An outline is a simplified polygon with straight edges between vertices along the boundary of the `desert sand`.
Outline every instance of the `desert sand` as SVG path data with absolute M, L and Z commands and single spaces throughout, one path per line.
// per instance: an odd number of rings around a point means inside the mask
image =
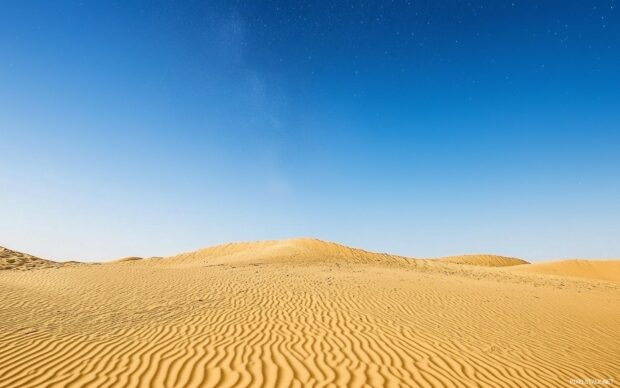
M 9 270 L 7 269 L 24 270 L 37 269 L 44 268 L 59 267 L 60 264 L 49 260 L 45 260 L 25 253 L 14 251 L 0 246 L 0 270 Z
M 571 379 L 620 379 L 620 262 L 571 261 L 531 265 L 519 259 L 488 255 L 474 255 L 436 259 L 413 259 L 369 252 L 313 239 L 290 240 L 227 244 L 165 258 L 128 258 L 100 264 L 82 265 L 57 263 L 7 250 L 0 251 L 0 295 L 0 387 L 544 387 L 572 386 Z
M 527 261 L 517 258 L 494 255 L 487 255 L 482 254 L 478 255 L 471 255 L 451 256 L 438 259 L 438 261 L 459 264 L 494 267 L 505 267 L 525 264 L 529 264 Z
M 547 274 L 583 278 L 596 279 L 620 282 L 620 260 L 588 260 L 572 259 L 552 262 L 548 263 L 537 263 L 532 265 L 516 268 L 517 270 L 535 273 Z

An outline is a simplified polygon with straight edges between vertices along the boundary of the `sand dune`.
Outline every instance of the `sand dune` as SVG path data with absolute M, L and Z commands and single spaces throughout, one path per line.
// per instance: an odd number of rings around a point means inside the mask
M 0 387 L 479 387 L 570 387 L 569 379 L 620 379 L 620 308 L 620 283 L 544 275 L 514 269 L 533 265 L 498 268 L 456 264 L 432 260 L 412 260 L 385 254 L 377 254 L 311 239 L 227 244 L 161 259 L 130 260 L 104 265 L 86 265 L 27 271 L 0 271 Z
M 494 267 L 500 267 L 520 265 L 525 264 L 529 264 L 527 261 L 517 258 L 494 255 L 476 254 L 478 255 L 472 255 L 450 256 L 437 259 L 438 261 L 459 264 Z
M 311 238 L 294 238 L 296 239 L 231 243 L 219 245 L 166 258 L 165 264 L 176 265 L 225 264 L 229 265 L 251 263 L 257 264 L 278 263 L 295 263 L 299 264 L 324 263 L 395 263 L 408 261 L 403 257 L 380 253 L 374 253 L 334 243 Z
M 27 254 L 15 251 L 0 246 L 0 270 L 16 269 L 20 270 L 24 270 L 59 267 L 62 264 L 52 261 L 43 259 Z
M 533 264 L 522 268 L 517 268 L 516 270 L 534 273 L 583 278 L 620 282 L 620 260 L 585 260 L 573 259 L 554 262 Z

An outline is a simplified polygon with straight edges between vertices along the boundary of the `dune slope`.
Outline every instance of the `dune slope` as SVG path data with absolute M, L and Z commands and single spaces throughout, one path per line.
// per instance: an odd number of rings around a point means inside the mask
M 0 294 L 4 296 L 0 311 L 0 387 L 516 387 L 570 386 L 569 379 L 620 379 L 620 339 L 616 333 L 620 323 L 620 284 L 552 277 L 493 268 L 420 260 L 407 260 L 393 256 L 366 252 L 316 240 L 295 240 L 225 245 L 169 258 L 126 261 L 95 266 L 78 266 L 36 271 L 0 271 Z
M 515 270 L 533 273 L 564 276 L 620 282 L 620 260 L 582 260 L 575 259 L 544 263 L 537 263 L 521 268 L 515 268 Z
M 315 263 L 338 263 L 349 264 L 389 263 L 406 262 L 407 258 L 388 254 L 368 252 L 361 249 L 352 248 L 342 245 L 310 238 L 296 238 L 294 239 L 251 242 L 244 242 L 224 244 L 211 247 L 166 258 L 163 264 L 174 265 L 182 265 L 191 266 L 205 264 L 237 264 L 252 263 L 256 264 L 279 263 L 295 263 L 301 265 Z
M 27 254 L 15 251 L 0 246 L 0 270 L 14 269 L 25 270 L 59 267 L 62 264 L 52 261 L 43 259 Z
M 470 265 L 493 267 L 502 267 L 529 264 L 527 261 L 517 258 L 494 255 L 476 254 L 478 255 L 472 255 L 450 256 L 437 259 L 438 261 L 450 263 Z

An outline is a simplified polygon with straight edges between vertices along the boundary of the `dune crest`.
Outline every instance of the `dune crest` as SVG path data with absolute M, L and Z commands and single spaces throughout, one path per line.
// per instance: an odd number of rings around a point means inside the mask
M 52 261 L 39 258 L 35 256 L 1 247 L 0 248 L 0 270 L 6 270 L 10 269 L 15 270 L 26 270 L 48 268 L 56 268 L 61 266 L 63 264 Z
M 294 239 L 230 243 L 213 246 L 169 257 L 163 259 L 162 263 L 173 265 L 230 264 L 254 263 L 258 264 L 277 263 L 295 263 L 299 264 L 318 263 L 340 263 L 344 264 L 377 263 L 402 263 L 408 258 L 382 253 L 375 253 L 313 238 L 292 238 Z
M 529 262 L 518 258 L 495 255 L 483 254 L 470 254 L 472 255 L 448 256 L 437 259 L 438 261 L 443 262 L 458 264 L 492 267 L 502 267 L 529 264 Z
M 110 263 L 117 263 L 126 262 L 139 261 L 144 259 L 142 257 L 128 256 L 129 257 L 124 257 L 110 261 Z

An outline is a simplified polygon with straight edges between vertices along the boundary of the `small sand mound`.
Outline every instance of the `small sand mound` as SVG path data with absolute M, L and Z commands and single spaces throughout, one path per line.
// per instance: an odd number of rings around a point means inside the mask
M 126 262 L 139 261 L 144 259 L 141 257 L 135 257 L 131 256 L 129 257 L 125 257 L 117 259 L 112 261 L 112 263 L 117 263 Z
M 164 260 L 165 264 L 183 265 L 206 264 L 230 264 L 253 263 L 259 264 L 292 262 L 297 264 L 320 263 L 393 263 L 404 262 L 407 258 L 381 253 L 374 253 L 312 238 L 294 238 L 296 239 L 232 243 L 215 246 L 166 258 Z
M 537 263 L 522 267 L 515 268 L 515 270 L 524 271 L 535 273 L 584 278 L 620 282 L 620 260 L 589 260 L 573 259 L 547 263 Z
M 502 267 L 529 264 L 527 261 L 517 258 L 494 255 L 478 254 L 472 254 L 474 255 L 451 256 L 438 259 L 437 260 L 442 262 L 489 267 Z
M 75 266 L 82 265 L 86 265 L 88 264 L 82 262 L 71 260 L 67 261 L 63 261 L 62 263 L 57 263 L 65 266 Z M 99 264 L 97 263 L 90 263 L 88 265 Z
M 27 254 L 15 251 L 0 246 L 0 270 L 9 270 L 13 269 L 20 270 L 25 270 L 45 268 L 53 268 L 60 267 L 62 264 L 52 261 L 46 260 Z

